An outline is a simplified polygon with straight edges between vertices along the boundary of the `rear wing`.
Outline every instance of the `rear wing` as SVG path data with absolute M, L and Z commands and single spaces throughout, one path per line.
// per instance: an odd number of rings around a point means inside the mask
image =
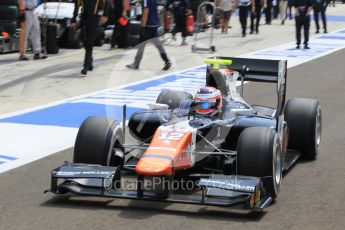
M 243 81 L 255 82 L 259 82 L 276 83 L 278 100 L 277 107 L 276 116 L 278 117 L 282 114 L 286 96 L 287 67 L 287 61 L 285 60 L 252 59 L 248 58 L 226 57 L 221 57 L 217 56 L 215 57 L 208 58 L 204 61 L 207 65 L 207 71 L 206 84 L 210 86 L 214 86 L 218 88 L 225 94 L 228 92 L 227 85 L 224 79 L 215 79 L 219 77 L 215 71 L 219 69 L 228 69 L 236 71 L 240 73 L 240 77 L 238 80 L 242 82 L 242 93 L 243 91 Z

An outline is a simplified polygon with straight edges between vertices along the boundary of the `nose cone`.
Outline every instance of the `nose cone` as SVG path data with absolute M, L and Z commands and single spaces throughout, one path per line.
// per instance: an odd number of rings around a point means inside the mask
M 158 156 L 145 155 L 138 163 L 136 166 L 135 170 L 138 174 L 142 175 L 153 176 L 168 176 L 172 175 L 172 170 L 173 172 L 172 165 L 172 160 L 170 159 L 165 158 L 161 158 Z

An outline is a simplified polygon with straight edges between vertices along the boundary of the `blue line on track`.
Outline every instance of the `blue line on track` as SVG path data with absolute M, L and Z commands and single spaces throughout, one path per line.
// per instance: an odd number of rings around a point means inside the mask
M 345 40 L 345 37 L 337 36 L 328 35 L 324 35 L 324 36 L 319 37 L 316 39 L 325 39 L 340 40 Z
M 105 105 L 101 104 L 85 103 L 66 103 L 35 111 L 12 117 L 7 118 L 0 120 L 1 122 L 16 123 L 38 125 L 44 125 L 66 127 L 78 128 L 84 119 L 89 116 L 105 116 L 119 120 L 123 119 L 122 118 L 122 106 Z M 131 114 L 140 109 L 133 108 L 129 107 L 127 110 L 127 114 Z
M 17 159 L 19 158 L 9 156 L 1 155 L 0 154 L 0 158 L 13 161 Z M 4 161 L 3 163 L 5 163 Z

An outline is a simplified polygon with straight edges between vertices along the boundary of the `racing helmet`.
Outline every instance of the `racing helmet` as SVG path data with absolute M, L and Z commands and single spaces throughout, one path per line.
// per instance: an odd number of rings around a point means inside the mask
M 194 103 L 195 111 L 197 114 L 204 115 L 208 115 L 212 116 L 218 113 L 220 110 L 222 106 L 222 97 L 221 92 L 217 89 L 213 87 L 201 87 L 197 92 L 194 98 Z

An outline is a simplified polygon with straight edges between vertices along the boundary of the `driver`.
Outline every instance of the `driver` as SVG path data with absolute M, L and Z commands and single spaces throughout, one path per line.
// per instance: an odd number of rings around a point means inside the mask
M 209 116 L 217 116 L 221 110 L 222 106 L 222 97 L 221 92 L 217 89 L 213 87 L 206 86 L 201 88 L 197 91 L 197 92 L 194 98 L 194 103 L 193 103 L 195 110 L 195 111 L 198 115 Z

